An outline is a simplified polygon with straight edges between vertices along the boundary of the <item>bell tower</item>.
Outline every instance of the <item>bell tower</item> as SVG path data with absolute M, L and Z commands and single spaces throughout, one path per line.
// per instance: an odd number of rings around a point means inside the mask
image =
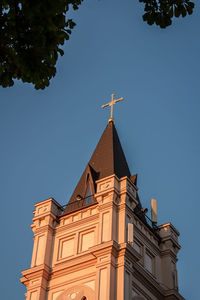
M 151 225 L 145 215 L 138 195 L 137 180 L 137 175 L 131 175 L 114 123 L 112 118 L 107 126 L 67 205 L 63 208 L 52 198 L 39 202 L 35 206 L 32 228 L 34 235 L 34 243 L 31 266 L 29 269 L 22 271 L 21 282 L 27 287 L 26 300 L 132 300 L 136 299 L 157 300 L 183 300 L 184 298 L 178 293 L 177 264 L 177 254 L 180 248 L 178 241 L 179 233 L 170 222 L 159 226 Z

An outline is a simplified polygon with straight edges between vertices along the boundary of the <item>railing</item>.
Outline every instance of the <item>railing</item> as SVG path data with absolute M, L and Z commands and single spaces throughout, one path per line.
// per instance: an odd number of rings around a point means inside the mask
M 96 198 L 95 200 L 94 195 L 90 195 L 90 196 L 83 198 L 79 200 L 77 200 L 67 204 L 65 207 L 64 214 L 68 214 L 75 211 L 82 209 L 83 207 L 87 207 L 96 203 L 97 203 Z
M 149 229 L 155 233 L 157 231 L 158 227 L 156 223 L 152 222 L 152 220 L 148 217 L 146 213 L 141 210 L 140 210 L 136 212 L 135 212 L 137 216 L 143 220 L 149 228 Z

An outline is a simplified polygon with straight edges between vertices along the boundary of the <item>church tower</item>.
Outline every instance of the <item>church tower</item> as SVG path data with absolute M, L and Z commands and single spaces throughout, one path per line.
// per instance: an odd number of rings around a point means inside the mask
M 31 267 L 23 271 L 21 281 L 27 287 L 26 300 L 132 300 L 136 299 L 157 300 L 178 300 L 184 299 L 178 292 L 177 270 L 176 265 L 178 252 L 180 248 L 178 241 L 179 233 L 170 222 L 159 226 L 149 223 L 141 204 L 138 194 L 137 181 L 137 175 L 131 175 L 113 120 L 110 119 L 95 150 L 82 175 L 65 209 L 52 198 L 39 202 L 35 206 L 32 228 L 34 235 L 34 242 Z

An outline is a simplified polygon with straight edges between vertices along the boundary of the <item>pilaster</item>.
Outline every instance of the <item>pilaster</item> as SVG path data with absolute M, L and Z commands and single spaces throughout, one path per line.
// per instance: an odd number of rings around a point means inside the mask
M 178 242 L 178 239 L 179 233 L 171 223 L 166 223 L 166 224 L 159 226 L 159 234 L 161 238 L 160 248 L 161 254 L 161 277 L 162 283 L 164 288 L 170 290 L 174 289 L 178 290 L 178 286 L 177 271 L 176 267 L 177 257 L 178 251 L 180 250 L 180 246 Z
M 100 219 L 100 228 L 99 243 L 105 242 L 111 240 L 118 241 L 118 224 L 117 211 L 117 207 L 119 196 L 119 190 L 120 186 L 119 184 L 119 180 L 116 175 L 113 175 L 97 181 L 97 192 L 95 196 L 96 199 L 98 203 L 98 207 L 100 214 L 99 221 Z
M 62 207 L 52 198 L 43 201 L 35 204 L 35 208 L 33 220 L 33 224 L 31 225 L 34 235 L 34 241 L 32 259 L 31 264 L 31 268 L 22 272 L 23 277 L 21 278 L 21 282 L 25 284 L 27 288 L 27 292 L 26 297 L 27 300 L 45 300 L 46 294 L 47 283 L 50 275 L 52 249 L 54 230 L 57 224 L 57 219 L 62 211 Z

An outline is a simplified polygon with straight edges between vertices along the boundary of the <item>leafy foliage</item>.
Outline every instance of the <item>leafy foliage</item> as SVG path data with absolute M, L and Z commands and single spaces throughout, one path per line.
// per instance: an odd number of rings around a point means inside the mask
M 65 15 L 68 10 L 70 5 L 76 10 L 83 0 L 0 0 L 0 7 L 0 83 L 3 87 L 12 86 L 15 78 L 20 79 L 24 82 L 34 83 L 36 89 L 43 89 L 49 85 L 49 81 L 56 73 L 55 65 L 58 58 L 58 54 L 63 55 L 64 53 L 60 46 L 64 44 L 65 40 L 68 40 L 75 23 L 70 19 L 66 20 Z
M 43 89 L 48 86 L 51 78 L 55 76 L 56 72 L 56 63 L 59 55 L 65 54 L 61 48 L 65 41 L 69 39 L 71 32 L 75 25 L 72 19 L 66 19 L 66 14 L 71 6 L 75 11 L 84 0 L 0 0 L 0 84 L 4 87 L 12 86 L 14 83 L 13 79 L 20 79 L 24 82 L 33 83 L 36 89 Z M 188 14 L 193 14 L 194 3 L 189 0 L 138 0 L 145 4 L 143 19 L 150 25 L 155 24 L 163 28 L 171 25 L 173 16 L 178 17 L 181 15 L 184 17 Z
M 189 15 L 193 13 L 194 3 L 189 0 L 139 0 L 139 1 L 144 3 L 145 5 L 145 13 L 143 16 L 143 20 L 147 22 L 149 25 L 153 25 L 154 23 L 162 28 L 166 28 L 168 26 L 172 24 L 172 18 L 181 16 L 185 17 L 188 13 Z

